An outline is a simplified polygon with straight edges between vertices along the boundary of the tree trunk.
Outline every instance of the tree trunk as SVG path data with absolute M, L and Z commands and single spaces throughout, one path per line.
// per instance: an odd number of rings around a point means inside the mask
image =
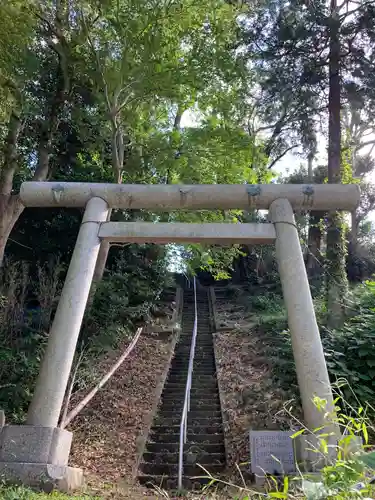
M 19 114 L 14 111 L 11 114 L 8 125 L 8 130 L 3 149 L 4 155 L 4 159 L 1 170 L 0 181 L 0 267 L 2 267 L 4 259 L 6 243 L 13 228 L 24 208 L 20 201 L 19 196 L 11 194 L 13 186 L 13 180 L 17 167 L 17 145 L 20 132 L 22 127 L 22 123 Z
M 92 290 L 89 295 L 94 294 L 94 289 L 96 289 L 95 285 L 101 281 L 103 277 L 110 248 L 110 243 L 107 241 L 102 241 L 100 247 L 95 269 L 93 277 L 93 286 Z
M 322 232 L 320 227 L 322 218 L 321 212 L 312 211 L 309 216 L 308 246 L 307 264 L 306 264 L 308 276 L 312 278 L 316 277 L 320 274 L 322 269 L 321 260 L 321 246 Z
M 337 0 L 331 0 L 330 8 L 329 31 L 330 40 L 329 67 L 329 130 L 328 153 L 328 183 L 341 183 L 341 93 L 340 70 L 340 21 L 338 11 Z M 333 327 L 338 327 L 345 317 L 345 303 L 348 287 L 345 264 L 346 252 L 346 247 L 343 214 L 338 212 L 330 212 L 328 216 L 327 231 L 327 267 L 326 271 L 328 326 Z
M 322 217 L 321 212 L 313 211 L 309 215 L 308 244 L 308 252 L 306 266 L 308 276 L 313 278 L 319 275 L 322 268 L 320 258 L 321 260 L 321 251 L 320 253 L 322 236 L 321 225 L 321 221 Z M 308 182 L 313 183 L 313 168 L 314 152 L 310 151 L 308 158 Z
M 21 202 L 18 195 L 0 195 L 0 268 L 3 264 L 5 252 L 5 248 L 10 234 L 14 226 L 24 209 L 24 207 Z
M 122 175 L 124 164 L 124 153 L 125 151 L 124 136 L 122 128 L 115 117 L 112 124 L 112 167 L 115 183 L 120 184 L 122 183 Z M 102 241 L 101 243 L 99 252 L 93 277 L 93 281 L 88 302 L 89 308 L 92 304 L 98 283 L 102 280 L 104 274 L 110 248 L 110 242 L 106 241 Z M 107 221 L 110 221 L 112 212 L 111 208 L 108 213 Z
M 352 247 L 353 252 L 355 253 L 358 243 L 358 236 L 359 224 L 360 222 L 357 216 L 356 210 L 351 213 L 351 223 L 350 240 Z

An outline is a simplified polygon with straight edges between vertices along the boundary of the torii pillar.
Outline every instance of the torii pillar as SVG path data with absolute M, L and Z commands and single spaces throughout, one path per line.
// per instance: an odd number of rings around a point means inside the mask
M 269 218 L 275 227 L 276 235 L 276 256 L 287 313 L 298 382 L 302 403 L 305 423 L 311 433 L 318 429 L 325 433 L 333 433 L 328 440 L 332 443 L 337 441 L 337 429 L 335 425 L 329 425 L 322 429 L 325 424 L 325 412 L 334 417 L 334 406 L 332 392 L 316 317 L 298 232 L 295 221 L 293 210 L 290 203 L 287 199 L 277 199 L 270 205 Z M 324 411 L 319 410 L 313 400 L 314 395 L 327 402 Z

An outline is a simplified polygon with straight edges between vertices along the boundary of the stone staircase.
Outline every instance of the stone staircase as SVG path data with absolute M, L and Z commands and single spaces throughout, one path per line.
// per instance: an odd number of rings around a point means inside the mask
M 213 342 L 210 326 L 208 295 L 205 290 L 198 290 L 197 294 L 198 314 L 198 329 L 192 382 L 190 411 L 188 414 L 187 441 L 184 448 L 184 470 L 183 485 L 184 489 L 198 489 L 210 480 L 203 478 L 194 478 L 194 476 L 205 476 L 204 471 L 197 465 L 200 464 L 214 475 L 224 470 L 225 462 L 224 437 L 213 347 Z M 183 409 L 194 320 L 194 295 L 192 290 L 186 290 L 184 294 L 184 302 L 182 316 L 182 329 L 161 398 L 161 403 L 151 429 L 139 469 L 139 480 L 141 484 L 150 486 L 154 485 L 171 490 L 178 488 L 178 472 L 180 424 Z

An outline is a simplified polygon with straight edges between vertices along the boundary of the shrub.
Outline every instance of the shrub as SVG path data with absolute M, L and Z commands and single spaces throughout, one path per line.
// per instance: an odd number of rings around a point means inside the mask
M 349 383 L 342 390 L 346 398 L 353 404 L 354 396 L 362 402 L 371 401 L 375 396 L 375 350 L 374 346 L 375 338 L 375 282 L 367 282 L 360 290 L 360 301 L 358 305 L 358 315 L 348 319 L 339 330 L 323 331 L 323 343 L 329 371 L 334 380 L 340 380 L 344 379 Z
M 0 407 L 5 410 L 8 419 L 13 422 L 20 422 L 24 419 L 32 394 L 40 363 L 48 338 L 48 333 L 64 280 L 65 269 L 56 262 L 31 269 L 26 263 L 9 263 L 0 271 Z M 77 378 L 81 388 L 93 382 L 96 374 L 92 360 L 104 351 L 116 348 L 120 341 L 148 318 L 150 309 L 157 299 L 164 287 L 166 271 L 165 249 L 156 245 L 132 245 L 117 251 L 116 258 L 112 258 L 111 270 L 107 273 L 97 289 L 93 304 L 86 314 L 79 341 L 79 346 L 77 355 L 81 357 L 80 369 Z M 79 352 L 84 350 L 84 356 Z

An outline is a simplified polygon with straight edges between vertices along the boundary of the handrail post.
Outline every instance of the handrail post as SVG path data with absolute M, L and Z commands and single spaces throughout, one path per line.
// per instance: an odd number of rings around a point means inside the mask
M 180 426 L 179 458 L 178 477 L 178 489 L 182 491 L 183 460 L 184 446 L 187 440 L 187 414 L 190 410 L 190 394 L 192 382 L 192 377 L 195 352 L 196 341 L 198 320 L 197 307 L 196 282 L 196 277 L 193 278 L 194 298 L 194 305 L 195 315 L 192 339 L 190 351 L 189 362 L 186 386 L 184 403 Z

